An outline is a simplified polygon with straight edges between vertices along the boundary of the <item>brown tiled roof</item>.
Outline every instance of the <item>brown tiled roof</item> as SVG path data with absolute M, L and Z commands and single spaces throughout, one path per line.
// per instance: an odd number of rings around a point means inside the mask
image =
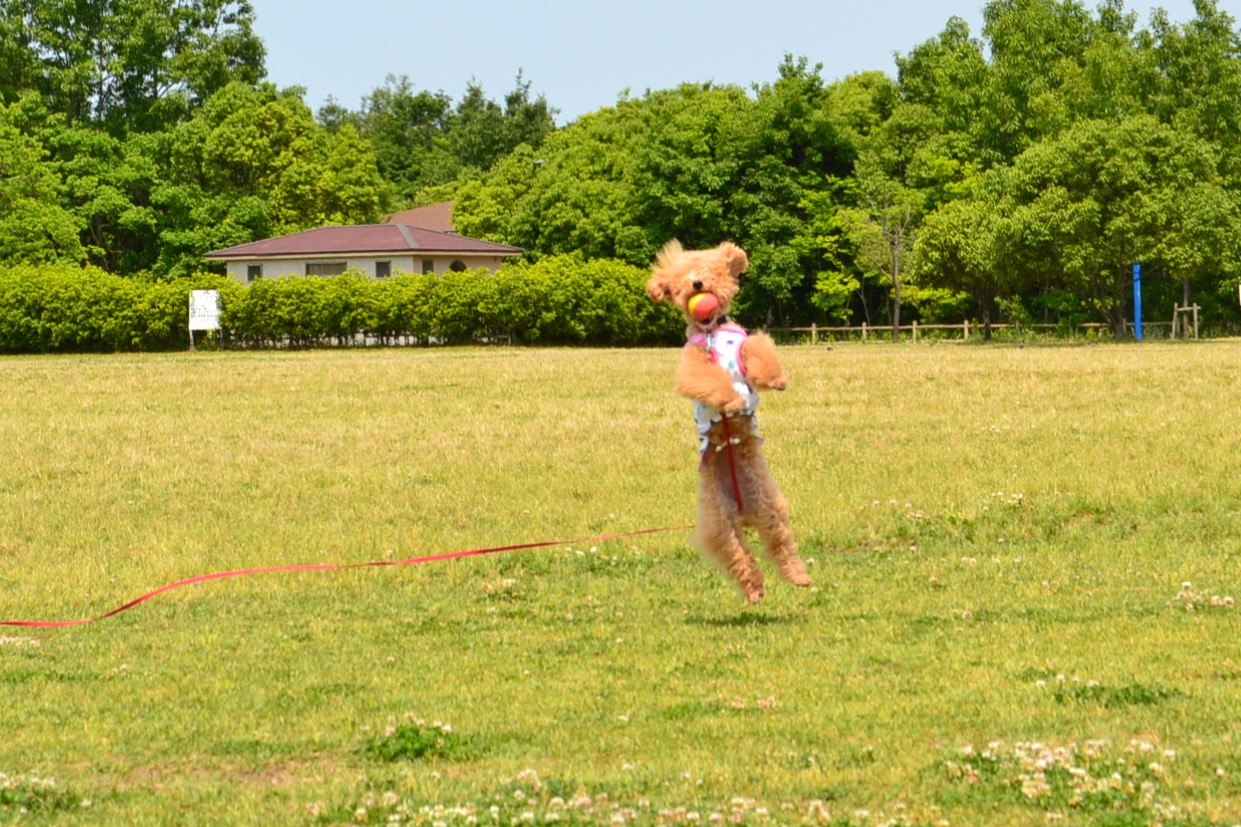
M 324 227 L 213 251 L 205 256 L 210 259 L 223 259 L 310 256 L 332 254 L 437 253 L 473 255 L 515 256 L 524 251 L 520 248 L 397 223 L 386 224 Z
M 453 204 L 450 200 L 398 212 L 391 216 L 387 223 L 400 223 L 414 227 L 443 232 L 453 232 L 455 228 L 452 216 Z

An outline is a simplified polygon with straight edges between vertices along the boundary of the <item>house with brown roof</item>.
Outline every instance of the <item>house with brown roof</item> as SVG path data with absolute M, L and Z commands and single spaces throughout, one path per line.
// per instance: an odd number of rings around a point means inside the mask
M 421 228 L 444 232 L 455 232 L 455 227 L 453 221 L 453 201 L 445 201 L 397 212 L 388 218 L 387 223 L 399 223 Z
M 496 271 L 505 259 L 523 254 L 520 248 L 398 223 L 324 227 L 213 251 L 204 256 L 207 260 L 224 263 L 229 277 L 245 285 L 262 278 L 275 278 L 287 275 L 332 276 L 353 269 L 373 278 L 385 278 L 398 273 L 436 273 L 481 268 Z

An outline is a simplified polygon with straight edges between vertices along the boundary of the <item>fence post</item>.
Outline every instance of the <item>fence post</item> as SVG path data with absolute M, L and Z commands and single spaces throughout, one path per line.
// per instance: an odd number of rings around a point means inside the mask
M 918 323 L 915 319 L 911 324 L 912 332 L 912 338 L 914 343 L 917 343 L 919 340 L 919 328 Z
M 811 341 L 812 345 L 817 345 L 817 324 L 812 322 L 811 327 Z
M 970 323 L 968 319 L 963 320 L 963 340 L 969 340 L 970 336 Z
M 868 332 L 868 327 L 867 322 L 863 321 L 861 326 L 862 338 L 864 342 L 867 338 Z

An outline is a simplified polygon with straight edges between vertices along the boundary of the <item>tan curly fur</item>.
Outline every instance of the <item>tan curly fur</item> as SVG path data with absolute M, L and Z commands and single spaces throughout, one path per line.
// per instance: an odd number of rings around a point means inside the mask
M 798 586 L 809 586 L 809 578 L 790 527 L 788 503 L 771 477 L 748 415 L 740 413 L 745 405 L 728 372 L 716 363 L 705 345 L 686 344 L 674 379 L 678 394 L 705 404 L 726 415 L 707 431 L 708 446 L 700 461 L 697 543 L 704 556 L 718 564 L 737 584 L 746 601 L 757 603 L 764 595 L 764 576 L 744 537 L 745 528 L 754 528 L 782 578 Z M 708 250 L 684 250 L 679 242 L 671 241 L 659 253 L 646 289 L 653 301 L 669 303 L 682 311 L 688 323 L 687 338 L 697 333 L 710 334 L 728 319 L 728 311 L 739 288 L 739 278 L 749 265 L 743 249 L 728 241 Z M 749 335 L 740 352 L 747 381 L 755 390 L 784 390 L 789 383 L 771 338 L 762 332 Z M 703 292 L 714 294 L 720 307 L 715 315 L 706 321 L 696 320 L 687 309 L 690 297 Z

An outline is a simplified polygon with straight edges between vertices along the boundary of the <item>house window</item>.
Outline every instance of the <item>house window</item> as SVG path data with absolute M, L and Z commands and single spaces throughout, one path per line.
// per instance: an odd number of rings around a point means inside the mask
M 434 261 L 431 259 L 424 259 L 422 262 L 422 274 L 434 274 L 435 270 L 434 265 Z
M 385 260 L 383 261 L 375 261 L 375 278 L 388 278 L 391 274 L 391 261 Z
M 338 262 L 308 262 L 305 267 L 305 274 L 308 276 L 331 276 L 343 274 L 347 268 L 347 262 L 340 261 Z
M 247 266 L 247 282 L 251 282 L 263 278 L 262 266 L 261 264 L 251 264 Z
M 463 261 L 459 260 L 454 260 L 450 265 L 450 270 L 454 272 L 462 272 L 467 269 L 467 265 Z

